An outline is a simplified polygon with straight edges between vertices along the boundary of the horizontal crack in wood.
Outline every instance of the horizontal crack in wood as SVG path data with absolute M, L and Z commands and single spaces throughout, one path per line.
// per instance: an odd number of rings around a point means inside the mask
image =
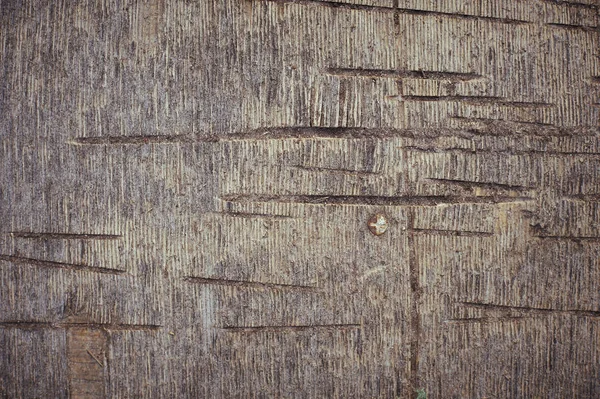
M 234 333 L 250 333 L 273 332 L 282 332 L 286 333 L 288 332 L 311 331 L 336 331 L 355 330 L 360 328 L 361 324 L 328 324 L 326 325 L 290 325 L 268 326 L 235 326 L 221 327 L 221 330 Z
M 317 292 L 322 291 L 322 287 L 313 286 L 290 284 L 272 283 L 241 280 L 235 280 L 219 278 L 212 278 L 192 276 L 184 276 L 184 281 L 191 283 L 207 285 L 216 285 L 236 287 L 247 288 L 264 289 L 287 290 L 293 290 Z
M 474 231 L 452 230 L 430 229 L 423 229 L 415 228 L 412 230 L 415 234 L 428 235 L 455 236 L 476 237 L 492 237 L 494 234 L 490 232 Z
M 593 317 L 600 317 L 600 311 L 576 309 L 564 309 L 542 308 L 523 306 L 516 306 L 492 304 L 488 303 L 470 302 L 460 302 L 460 304 L 466 307 L 471 307 L 489 310 L 494 310 L 517 311 L 522 312 L 527 315 L 533 314 L 536 315 L 569 315 Z
M 84 271 L 107 274 L 122 274 L 126 273 L 126 270 L 117 269 L 92 266 L 86 265 L 44 260 L 11 255 L 0 254 L 0 261 L 10 262 L 21 265 L 28 265 L 46 268 L 54 268 L 78 271 Z
M 228 194 L 221 197 L 222 201 L 248 203 L 252 202 L 261 203 L 298 203 L 311 204 L 334 205 L 338 204 L 349 205 L 418 206 L 434 206 L 444 204 L 492 203 L 508 203 L 517 202 L 534 201 L 534 198 L 526 196 L 502 196 L 498 195 L 488 196 L 388 196 L 334 195 L 267 195 L 245 194 Z
M 483 76 L 475 73 L 449 72 L 445 71 L 404 70 L 369 69 L 360 68 L 326 68 L 326 73 L 334 76 L 355 77 L 362 77 L 405 78 L 427 79 L 438 80 L 463 81 L 478 80 L 483 79 Z
M 80 234 L 66 233 L 44 232 L 11 232 L 10 234 L 15 237 L 21 238 L 34 239 L 69 239 L 92 240 L 113 240 L 123 238 L 119 235 L 99 234 Z
M 160 329 L 163 326 L 157 325 L 133 324 L 119 324 L 97 323 L 77 323 L 55 322 L 20 321 L 0 321 L 0 328 L 29 329 L 56 329 L 79 328 L 99 329 L 115 331 L 152 331 Z

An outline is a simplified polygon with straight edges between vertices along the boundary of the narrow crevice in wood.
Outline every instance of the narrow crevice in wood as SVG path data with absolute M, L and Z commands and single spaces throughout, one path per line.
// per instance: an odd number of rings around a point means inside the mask
M 419 379 L 419 362 L 420 352 L 421 326 L 420 303 L 422 292 L 420 280 L 420 268 L 415 236 L 416 232 L 414 227 L 415 223 L 415 219 L 414 210 L 411 209 L 408 214 L 407 227 L 408 225 L 408 235 L 407 237 L 408 243 L 409 280 L 411 293 L 410 328 L 410 372 L 408 378 L 412 389 L 415 390 L 420 386 Z
M 262 333 L 267 332 L 282 333 L 286 333 L 306 331 L 339 331 L 356 330 L 361 328 L 361 324 L 325 324 L 321 325 L 289 325 L 267 326 L 233 326 L 221 327 L 222 331 L 233 333 Z
M 362 170 L 347 169 L 339 168 L 333 168 L 312 166 L 296 165 L 289 165 L 288 168 L 294 168 L 308 171 L 313 172 L 332 173 L 336 173 L 348 175 L 357 175 L 372 176 L 381 175 L 381 172 L 368 171 Z
M 515 156 L 524 155 L 542 157 L 546 156 L 551 157 L 571 157 L 575 156 L 580 157 L 590 157 L 592 158 L 599 157 L 600 153 L 596 152 L 572 152 L 544 150 L 504 150 L 486 149 L 482 148 L 476 149 L 457 147 L 425 147 L 408 145 L 400 147 L 406 150 L 427 153 L 437 153 L 439 154 L 448 153 L 471 154 L 469 155 L 480 154 L 492 154 L 510 156 Z
M 593 193 L 591 194 L 577 194 L 567 195 L 563 197 L 563 199 L 573 201 L 594 202 L 600 201 L 600 193 L 596 194 L 597 193 Z
M 584 241 L 599 242 L 600 240 L 600 236 L 572 236 L 550 235 L 534 235 L 535 238 L 548 240 L 569 241 L 573 241 L 577 242 Z
M 57 329 L 80 328 L 99 329 L 117 331 L 154 331 L 159 329 L 163 326 L 158 325 L 134 324 L 120 324 L 98 323 L 76 323 L 54 322 L 22 321 L 0 321 L 0 328 L 11 329 L 27 329 L 31 330 L 46 329 Z
M 193 276 L 187 276 L 183 278 L 185 282 L 204 285 L 213 285 L 235 287 L 245 288 L 262 289 L 285 290 L 292 290 L 314 292 L 322 292 L 322 287 L 304 285 L 272 283 L 252 281 L 217 278 L 212 278 Z
M 452 236 L 477 237 L 491 237 L 495 235 L 490 232 L 473 231 L 451 230 L 429 229 L 418 229 L 416 228 L 412 230 L 415 234 L 422 235 L 429 235 Z
M 522 196 L 502 196 L 498 195 L 484 196 L 388 196 L 334 195 L 264 195 L 242 194 L 230 194 L 221 196 L 222 201 L 248 203 L 254 202 L 259 203 L 266 203 L 270 202 L 279 203 L 291 203 L 320 204 L 324 205 L 333 204 L 356 205 L 421 206 L 434 206 L 444 204 L 494 203 L 505 203 L 534 201 L 534 197 Z
M 547 23 L 546 25 L 551 27 L 568 29 L 572 29 L 581 30 L 587 32 L 591 32 L 596 33 L 599 27 L 595 26 L 589 26 L 573 24 L 553 23 Z
M 223 211 L 221 212 L 214 212 L 213 214 L 222 216 L 242 218 L 251 219 L 263 219 L 282 220 L 286 220 L 290 221 L 299 219 L 292 216 L 284 215 L 271 214 L 257 213 L 244 212 L 234 211 Z
M 187 143 L 192 143 L 196 141 L 192 136 L 184 135 L 146 135 L 144 136 L 105 136 L 83 137 L 76 137 L 71 139 L 68 143 L 75 145 L 130 145 L 153 144 L 164 144 Z
M 122 274 L 126 273 L 126 270 L 100 267 L 78 264 L 69 263 L 54 261 L 43 260 L 11 255 L 0 254 L 0 261 L 5 261 L 20 265 L 29 265 L 44 268 L 54 268 L 78 271 L 83 271 L 107 274 Z
M 30 239 L 57 239 L 90 240 L 114 240 L 122 238 L 122 235 L 95 234 L 89 234 L 85 233 L 81 234 L 66 233 L 44 232 L 11 232 L 10 234 L 14 237 Z
M 491 124 L 500 123 L 504 124 L 527 125 L 534 126 L 542 128 L 557 127 L 553 124 L 540 122 L 527 121 L 506 119 L 496 118 L 472 117 L 453 116 L 451 119 L 468 122 L 482 122 Z
M 523 312 L 528 315 L 532 314 L 535 315 L 570 315 L 590 317 L 600 317 L 600 311 L 577 309 L 564 309 L 542 308 L 523 306 L 516 306 L 492 304 L 488 303 L 472 302 L 466 301 L 468 302 L 460 302 L 460 304 L 466 307 L 471 307 L 489 310 L 494 310 L 517 311 Z
M 481 182 L 466 180 L 451 179 L 435 178 L 426 178 L 432 181 L 450 185 L 455 185 L 466 189 L 470 189 L 475 187 L 480 188 L 500 190 L 521 191 L 530 191 L 535 189 L 535 187 L 529 187 L 516 185 L 512 185 L 493 182 Z
M 575 2 L 560 0 L 541 0 L 543 1 L 551 4 L 560 5 L 567 7 L 575 7 L 588 9 L 597 11 L 598 10 L 598 6 L 594 4 L 591 4 L 579 2 Z
M 406 101 L 437 102 L 441 101 L 456 102 L 462 102 L 472 104 L 493 104 L 512 107 L 523 108 L 543 108 L 554 107 L 554 104 L 538 102 L 534 102 L 512 101 L 502 97 L 486 96 L 435 96 L 413 95 L 406 95 L 401 97 Z
M 397 8 L 382 6 L 340 2 L 319 0 L 252 0 L 255 1 L 267 1 L 279 3 L 289 3 L 307 5 L 312 5 L 314 4 L 326 7 L 366 11 L 395 12 L 402 14 L 442 17 L 444 17 L 467 20 L 481 20 L 511 25 L 518 24 L 531 24 L 532 22 L 524 20 L 486 16 L 455 13 L 408 8 Z
M 448 80 L 456 82 L 463 81 L 467 81 L 485 79 L 481 74 L 470 73 L 439 71 L 411 70 L 397 70 L 375 69 L 351 68 L 326 68 L 326 73 L 330 75 L 346 77 L 366 77 L 371 78 L 375 77 L 390 78 L 412 78 L 438 80 Z

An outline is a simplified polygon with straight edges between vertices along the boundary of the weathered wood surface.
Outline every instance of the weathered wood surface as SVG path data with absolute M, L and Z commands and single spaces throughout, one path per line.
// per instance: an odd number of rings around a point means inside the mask
M 322 1 L 313 0 L 81 1 L 0 0 L 0 396 L 9 398 L 264 397 L 414 398 L 421 387 L 430 398 L 594 398 L 600 397 L 600 130 L 600 53 L 598 1 L 504 0 L 378 0 Z M 367 222 L 374 214 L 385 214 L 389 229 L 379 237 L 370 233 Z

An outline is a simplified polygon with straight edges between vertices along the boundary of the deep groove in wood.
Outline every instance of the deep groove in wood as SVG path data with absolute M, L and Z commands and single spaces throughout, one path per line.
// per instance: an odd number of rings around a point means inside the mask
M 414 211 L 412 208 L 408 213 L 407 227 L 408 231 L 407 238 L 408 246 L 409 279 L 411 294 L 410 339 L 410 373 L 408 377 L 412 390 L 416 390 L 420 386 L 419 381 L 419 365 L 421 329 L 420 303 L 422 292 L 420 281 L 420 267 L 416 245 L 415 234 L 415 218 Z
M 543 1 L 551 4 L 560 5 L 567 7 L 576 7 L 585 8 L 593 10 L 598 10 L 598 6 L 597 5 L 579 2 L 573 2 L 561 0 L 541 0 Z
M 564 199 L 573 201 L 594 202 L 600 201 L 600 193 L 596 193 L 592 194 L 577 194 L 567 195 L 562 198 Z
M 157 325 L 133 324 L 120 324 L 98 323 L 77 323 L 55 322 L 22 321 L 21 321 L 0 321 L 0 328 L 13 329 L 56 329 L 79 328 L 100 329 L 114 331 L 154 331 L 159 329 L 163 326 Z
M 485 324 L 503 322 L 526 321 L 532 317 L 520 316 L 502 316 L 500 317 L 485 317 L 463 318 L 456 318 L 444 320 L 444 323 L 454 325 L 462 325 L 481 324 Z
M 114 240 L 122 238 L 122 235 L 95 234 L 81 234 L 65 233 L 43 232 L 11 232 L 10 234 L 14 237 L 32 239 L 64 239 L 97 240 Z
M 80 137 L 70 141 L 71 144 L 88 145 L 168 144 L 185 143 L 222 143 L 242 141 L 253 141 L 287 139 L 371 139 L 431 137 L 447 136 L 452 137 L 462 137 L 471 136 L 476 133 L 467 132 L 463 129 L 441 128 L 429 129 L 415 129 L 344 127 L 309 126 L 282 126 L 280 127 L 269 127 L 250 130 L 243 132 L 205 136 L 200 135 L 196 136 L 184 135 L 185 139 L 176 139 L 180 136 L 150 136 L 154 137 L 169 137 L 169 139 L 152 141 L 147 142 L 134 137 L 124 136 Z M 454 116 L 452 119 L 472 121 L 506 122 L 536 126 L 542 128 L 552 127 L 555 131 L 543 130 L 547 135 L 558 136 L 565 136 L 582 135 L 581 130 L 586 127 L 570 128 L 558 127 L 554 125 L 537 122 L 518 121 L 484 118 L 471 118 Z M 499 104 L 518 106 L 547 107 L 553 104 L 539 103 L 500 102 Z M 591 136 L 600 134 L 600 129 L 596 127 L 587 127 L 594 131 L 586 134 Z M 483 99 L 488 98 L 491 103 L 496 97 L 455 97 L 465 99 L 470 98 Z M 539 136 L 539 134 L 521 134 L 525 136 Z M 415 98 L 423 98 L 418 96 L 411 96 Z M 498 136 L 498 133 L 490 136 Z
M 428 102 L 451 101 L 462 102 L 472 104 L 495 104 L 504 106 L 530 108 L 543 108 L 554 107 L 554 104 L 538 102 L 530 102 L 512 101 L 502 97 L 488 96 L 433 96 L 411 95 L 406 95 L 401 97 L 406 101 L 419 101 Z
M 501 196 L 497 195 L 489 196 L 379 196 L 364 196 L 358 195 L 354 196 L 332 195 L 263 195 L 241 194 L 230 194 L 221 196 L 222 201 L 248 203 L 253 202 L 262 203 L 260 202 L 319 204 L 369 205 L 408 206 L 434 206 L 444 204 L 490 203 L 507 203 L 516 202 L 533 201 L 534 198 L 526 196 Z
M 460 302 L 460 304 L 466 307 L 471 307 L 489 310 L 495 310 L 518 311 L 524 312 L 524 314 L 530 314 L 545 315 L 560 314 L 593 317 L 600 317 L 600 311 L 576 309 L 564 309 L 542 308 L 523 306 L 516 306 L 492 304 L 488 303 L 472 302 L 467 301 L 465 302 Z
M 290 284 L 271 283 L 263 282 L 240 280 L 235 280 L 219 278 L 212 278 L 193 276 L 185 276 L 184 281 L 191 283 L 205 285 L 216 285 L 236 287 L 246 288 L 261 289 L 288 290 L 294 290 L 316 292 L 322 292 L 322 287 L 313 286 Z
M 529 125 L 544 128 L 552 127 L 556 127 L 556 125 L 548 123 L 537 122 L 516 120 L 496 118 L 473 117 L 469 117 L 453 116 L 451 119 L 467 121 L 468 122 L 482 122 L 492 124 L 497 123 L 501 123 L 521 125 Z
M 147 135 L 143 136 L 105 136 L 83 137 L 78 137 L 72 138 L 69 142 L 69 144 L 78 145 L 131 145 L 154 144 L 165 144 L 188 143 L 192 143 L 196 141 L 192 136 L 186 135 Z
M 289 127 L 275 127 L 255 129 L 247 132 L 222 135 L 217 138 L 217 141 L 221 141 L 258 140 L 284 139 L 293 138 L 331 138 L 335 139 L 344 138 L 372 138 L 395 137 L 405 137 L 411 134 L 407 130 L 395 129 L 362 128 L 358 127 L 331 127 L 291 126 Z
M 314 172 L 333 173 L 337 173 L 351 175 L 364 175 L 366 176 L 381 175 L 381 172 L 376 172 L 370 171 L 349 169 L 337 168 L 319 167 L 315 166 L 293 165 L 289 165 L 288 168 L 294 168 Z
M 365 69 L 361 68 L 326 68 L 326 73 L 330 75 L 348 77 L 366 77 L 371 78 L 375 77 L 392 78 L 406 78 L 429 79 L 436 80 L 465 81 L 485 79 L 482 75 L 471 73 L 452 72 L 440 71 L 408 70 Z
M 555 23 L 547 23 L 546 25 L 551 27 L 569 29 L 581 30 L 587 32 L 591 32 L 596 33 L 599 27 L 595 26 L 589 26 L 573 24 Z
M 272 214 L 254 213 L 245 212 L 229 211 L 222 211 L 220 212 L 214 212 L 215 215 L 234 217 L 250 219 L 256 218 L 257 219 L 263 219 L 284 220 L 294 220 L 298 219 L 292 216 Z
M 453 236 L 476 237 L 491 237 L 495 234 L 490 232 L 474 231 L 453 230 L 433 229 L 425 229 L 415 228 L 411 230 L 416 234 L 423 235 L 430 235 Z
M 451 179 L 435 178 L 426 178 L 428 180 L 441 183 L 451 185 L 456 185 L 466 189 L 477 188 L 481 188 L 501 190 L 522 191 L 527 191 L 534 190 L 536 187 L 531 187 L 505 184 L 493 182 L 481 182 L 466 180 Z
M 362 138 L 385 137 L 403 137 L 410 134 L 407 130 L 340 127 L 283 126 L 285 127 L 271 127 L 255 129 L 242 132 L 204 136 L 193 136 L 189 135 L 179 136 L 116 136 L 81 137 L 72 139 L 69 143 L 77 145 L 139 145 L 150 144 L 209 143 L 230 142 L 250 140 L 265 140 L 299 138 Z M 146 139 L 146 137 L 154 137 L 155 139 Z
M 340 331 L 355 330 L 361 328 L 361 324 L 324 324 L 322 325 L 289 325 L 267 326 L 233 326 L 221 327 L 221 330 L 232 333 L 243 333 L 280 332 L 287 333 L 305 331 Z
M 519 19 L 496 17 L 480 15 L 456 13 L 449 12 L 407 8 L 381 6 L 321 0 L 252 0 L 259 1 L 281 3 L 288 3 L 306 5 L 318 5 L 326 7 L 356 10 L 387 12 L 392 12 L 402 14 L 426 16 L 443 17 L 466 20 L 485 21 L 504 24 L 515 25 L 528 25 L 535 24 L 535 21 Z M 546 23 L 543 25 L 554 28 L 570 28 L 581 29 L 587 31 L 595 31 L 596 27 L 590 27 L 582 25 L 553 23 Z M 569 3 L 572 5 L 579 5 L 574 3 Z
M 549 240 L 568 241 L 574 241 L 576 242 L 583 241 L 600 242 L 600 236 L 572 236 L 550 235 L 534 235 L 533 237 L 541 239 Z
M 382 6 L 358 4 L 354 3 L 345 3 L 332 1 L 316 0 L 260 0 L 266 2 L 285 3 L 289 3 L 305 5 L 317 5 L 325 7 L 369 11 L 394 12 L 402 14 L 444 17 L 467 20 L 481 20 L 505 24 L 531 24 L 532 22 L 524 20 L 505 18 L 474 15 L 436 11 L 408 8 L 398 8 Z
M 11 262 L 20 265 L 28 265 L 46 268 L 54 268 L 78 271 L 84 271 L 107 274 L 122 274 L 126 273 L 126 270 L 100 267 L 78 264 L 67 263 L 63 262 L 43 260 L 12 255 L 0 254 L 0 261 Z
M 511 156 L 523 155 L 540 156 L 553 156 L 557 157 L 564 156 L 571 157 L 575 156 L 580 157 L 599 157 L 600 153 L 594 152 L 566 152 L 546 150 L 507 150 L 481 149 L 476 149 L 457 147 L 427 147 L 413 146 L 409 145 L 400 147 L 406 150 L 427 153 L 437 153 L 441 154 L 446 153 L 451 153 L 468 154 L 472 155 L 477 154 L 493 154 Z M 534 188 L 524 188 L 527 189 L 536 189 Z

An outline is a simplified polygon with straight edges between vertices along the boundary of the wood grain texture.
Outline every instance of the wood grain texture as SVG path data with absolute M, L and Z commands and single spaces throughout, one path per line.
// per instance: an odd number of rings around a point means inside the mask
M 509 0 L 218 0 L 78 1 L 0 0 L 0 398 L 250 397 L 415 398 L 420 388 L 431 398 L 598 398 L 600 394 L 600 48 L 598 0 Z M 386 216 L 387 231 L 378 237 L 369 231 L 368 220 L 377 213 Z

